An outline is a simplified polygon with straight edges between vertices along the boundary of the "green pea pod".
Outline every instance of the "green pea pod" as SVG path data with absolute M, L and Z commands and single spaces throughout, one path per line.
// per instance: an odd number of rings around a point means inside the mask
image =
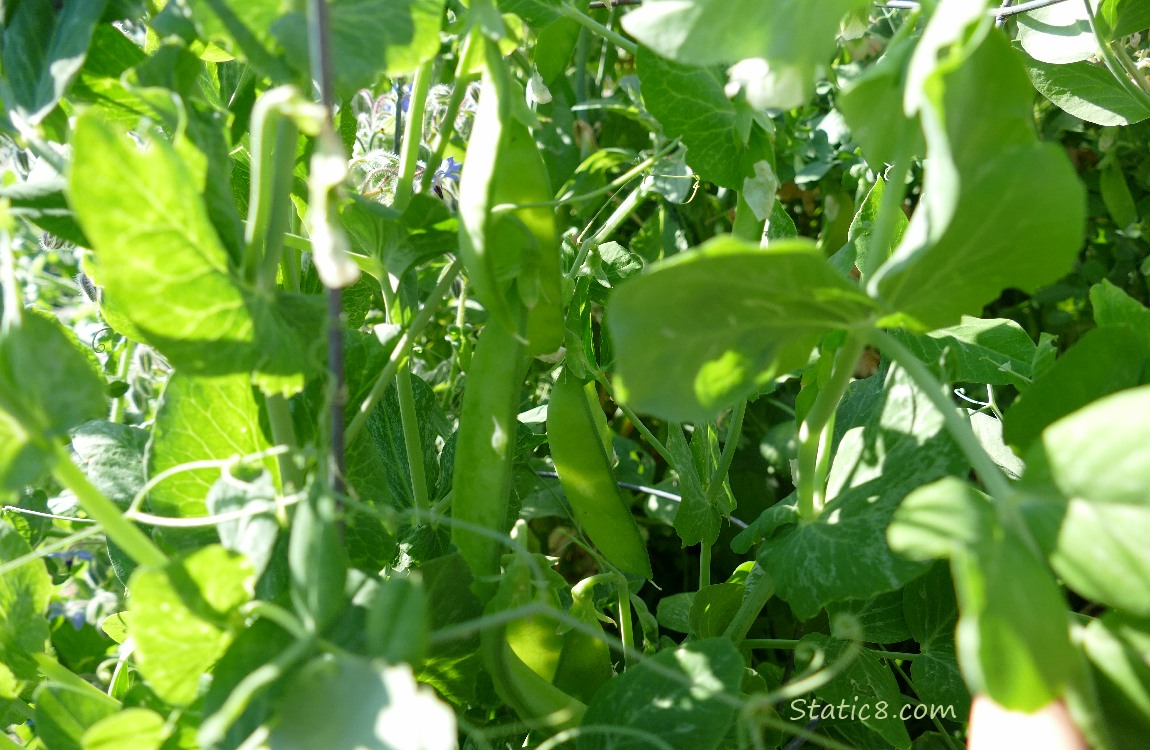
M 567 635 L 558 634 L 555 619 L 540 615 L 519 619 L 484 630 L 481 639 L 481 652 L 497 693 L 529 726 L 546 726 L 557 729 L 577 724 L 585 711 L 585 704 L 554 684 L 565 657 Z M 498 590 L 486 609 L 486 614 L 491 615 L 531 603 L 541 595 L 547 599 L 547 603 L 559 609 L 554 591 L 540 592 L 532 575 L 532 568 L 522 556 L 510 557 Z M 603 662 L 600 666 L 610 678 L 610 655 L 603 651 Z M 572 645 L 579 646 L 578 639 L 572 639 Z
M 627 507 L 614 480 L 593 411 L 599 408 L 593 394 L 577 379 L 565 370 L 554 386 L 548 408 L 547 431 L 552 457 L 563 488 L 576 519 L 607 561 L 624 571 L 651 578 L 652 572 L 646 547 L 634 518 Z
M 345 587 L 348 565 L 346 552 L 336 520 L 335 499 L 329 495 L 313 490 L 305 501 L 299 504 L 293 517 L 288 554 L 292 599 L 298 613 L 314 632 L 321 633 L 331 624 L 346 604 Z
M 513 107 L 521 93 L 512 79 L 509 68 L 493 43 L 484 41 L 488 45 L 486 70 L 482 79 L 480 101 L 465 160 L 460 189 L 460 255 L 477 298 L 509 328 L 513 327 L 513 312 L 522 303 L 528 310 L 525 338 L 528 355 L 551 353 L 562 344 L 563 324 L 561 296 L 560 245 L 553 209 L 548 205 L 492 211 L 496 206 L 540 203 L 552 199 L 546 166 L 527 127 L 513 115 Z
M 511 483 L 511 464 L 515 447 L 516 418 L 527 361 L 520 338 L 497 317 L 491 317 L 481 333 L 471 361 L 461 409 L 454 462 L 452 515 L 457 520 L 502 534 L 507 531 L 506 521 Z M 498 541 L 465 526 L 455 525 L 452 530 L 452 540 L 476 577 L 474 587 L 481 598 L 490 594 L 493 586 L 491 582 L 499 573 L 500 546 Z

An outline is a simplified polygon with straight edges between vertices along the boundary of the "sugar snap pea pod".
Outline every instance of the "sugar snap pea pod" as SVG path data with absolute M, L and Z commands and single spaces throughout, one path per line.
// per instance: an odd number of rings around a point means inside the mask
M 511 469 L 516 433 L 516 418 L 527 361 L 520 338 L 497 317 L 491 317 L 480 334 L 470 365 L 460 416 L 454 463 L 452 513 L 456 520 L 501 533 L 506 531 L 506 520 L 511 483 Z M 481 596 L 490 594 L 493 584 L 483 579 L 493 579 L 499 572 L 500 545 L 498 541 L 457 523 L 452 530 L 452 540 L 470 567 L 476 579 L 474 587 Z
M 513 115 L 513 104 L 522 96 L 495 44 L 488 42 L 487 66 L 482 83 L 480 102 L 468 148 L 460 186 L 460 254 L 478 299 L 497 317 L 512 328 L 512 312 L 521 302 L 528 310 L 525 338 L 528 355 L 551 353 L 562 344 L 563 322 L 561 298 L 560 245 L 553 209 L 549 206 L 527 205 L 549 201 L 552 196 L 547 168 L 527 126 Z
M 345 605 L 345 587 L 348 563 L 342 538 L 336 522 L 335 498 L 314 489 L 306 500 L 299 504 L 293 517 L 288 553 L 292 599 L 298 613 L 313 632 L 322 633 L 334 620 Z
M 548 408 L 547 431 L 552 457 L 562 486 L 576 519 L 607 561 L 625 571 L 651 578 L 652 572 L 646 547 L 635 520 L 626 505 L 614 480 L 593 411 L 599 408 L 594 396 L 581 382 L 565 370 L 554 386 Z

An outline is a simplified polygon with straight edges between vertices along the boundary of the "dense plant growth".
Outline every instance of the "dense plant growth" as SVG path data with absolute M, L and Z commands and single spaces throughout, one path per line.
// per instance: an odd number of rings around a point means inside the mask
M 657 748 L 961 748 L 974 694 L 1022 713 L 1063 706 L 1093 748 L 1142 748 L 1150 729 L 1150 321 L 1143 219 L 1150 211 L 1150 6 L 1140 0 L 1033 2 L 810 0 L 146 0 L 11 0 L 1 5 L 3 176 L 0 193 L 0 709 L 0 748 Z

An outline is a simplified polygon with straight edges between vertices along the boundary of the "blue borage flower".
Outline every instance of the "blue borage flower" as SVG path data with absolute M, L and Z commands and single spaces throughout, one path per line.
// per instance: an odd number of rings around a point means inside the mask
M 50 603 L 47 615 L 49 620 L 62 617 L 68 620 L 74 629 L 78 631 L 82 629 L 87 620 L 86 613 L 88 603 L 86 601 L 76 600 L 61 601 L 57 600 Z

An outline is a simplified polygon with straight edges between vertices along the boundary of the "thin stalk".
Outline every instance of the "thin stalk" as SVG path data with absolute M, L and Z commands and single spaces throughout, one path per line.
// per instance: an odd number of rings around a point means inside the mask
M 343 347 L 342 294 L 339 288 L 327 290 L 327 329 L 329 432 L 328 466 L 331 472 L 330 481 L 332 491 L 337 496 L 343 494 L 345 461 L 343 421 L 346 396 Z M 325 131 L 331 131 L 335 97 L 328 13 L 325 0 L 307 0 L 307 16 L 309 51 L 312 78 L 318 88 L 321 103 L 326 110 L 323 125 Z
M 465 316 L 467 293 L 467 279 L 463 278 L 460 284 L 460 290 L 457 301 L 455 326 L 459 334 L 459 344 L 454 349 L 444 392 L 443 401 L 444 408 L 448 407 L 454 394 L 459 373 L 458 363 L 461 350 L 463 346 L 463 330 L 465 322 Z
M 455 121 L 469 85 L 478 77 L 467 72 L 474 35 L 468 34 L 460 49 L 451 96 L 448 101 L 443 120 L 435 137 L 432 155 L 423 174 L 421 191 L 425 193 L 431 189 L 434 174 L 442 162 L 455 128 Z
M 1100 56 L 1111 73 L 1119 82 L 1134 98 L 1139 99 L 1144 106 L 1150 106 L 1150 92 L 1147 88 L 1147 84 L 1135 68 L 1133 76 L 1128 75 L 1128 69 L 1123 65 L 1121 60 L 1109 43 L 1104 39 L 1097 26 L 1095 15 L 1090 0 L 1083 0 L 1089 25 L 1098 47 Z
M 756 564 L 748 581 L 740 607 L 724 632 L 724 636 L 730 639 L 737 646 L 743 642 L 764 607 L 775 593 L 774 579 Z M 746 641 L 747 646 L 759 641 Z M 756 569 L 760 571 L 758 575 L 753 575 Z
M 293 459 L 293 454 L 298 444 L 288 400 L 279 394 L 265 395 L 265 405 L 273 439 L 277 445 L 286 446 L 291 450 L 277 454 L 277 460 L 280 470 L 282 489 L 285 494 L 303 488 L 303 477 Z
M 168 562 L 166 555 L 141 531 L 126 519 L 118 507 L 89 481 L 61 446 L 57 444 L 54 448 L 56 460 L 51 473 L 65 487 L 72 491 L 87 514 L 104 528 L 106 536 L 138 564 L 160 568 Z
M 525 208 L 548 207 L 554 207 L 582 202 L 614 193 L 655 165 L 659 160 L 673 151 L 679 146 L 679 141 L 676 139 L 604 186 L 593 191 L 578 195 L 570 193 L 550 201 L 542 201 L 526 203 L 506 204 L 498 204 L 492 208 L 492 213 L 502 213 Z
M 703 539 L 700 543 L 699 576 L 699 590 L 711 585 L 711 578 L 712 544 Z
M 355 416 L 342 433 L 343 439 L 349 443 L 356 437 L 366 424 L 366 420 L 385 392 L 387 387 L 410 352 L 415 340 L 419 337 L 449 290 L 461 267 L 460 261 L 455 260 L 444 272 L 436 286 L 428 297 L 423 307 L 415 313 L 407 330 L 396 344 L 383 371 L 378 376 L 371 390 L 360 406 Z
M 608 395 L 619 407 L 627 418 L 636 428 L 648 443 L 660 456 L 668 466 L 674 466 L 675 463 L 668 450 L 660 440 L 654 435 L 631 409 L 618 398 L 610 383 L 603 372 L 597 370 L 594 374 L 596 380 L 601 384 Z
M 799 428 L 798 467 L 798 506 L 800 517 L 808 521 L 813 520 L 821 510 L 825 501 L 826 486 L 819 486 L 818 462 L 820 449 L 823 444 L 823 436 L 851 380 L 855 366 L 865 344 L 863 338 L 852 332 L 837 352 L 829 382 L 818 393 L 814 402 Z
M 585 262 L 590 252 L 604 241 L 635 211 L 647 194 L 645 187 L 641 184 L 625 198 L 599 229 L 592 236 L 581 241 L 578 250 L 576 258 L 567 276 L 574 279 Z
M 747 401 L 741 401 L 732 411 L 727 433 L 719 462 L 710 477 L 705 498 L 706 507 L 713 507 L 717 500 L 731 466 L 740 435 L 747 404 Z
M 414 176 L 417 165 L 423 130 L 423 121 L 431 79 L 434 74 L 434 58 L 423 63 L 416 71 L 409 101 L 409 117 L 399 156 L 401 170 L 397 181 L 393 208 L 402 212 L 411 201 L 414 183 Z M 430 163 L 424 167 L 426 172 L 433 172 L 435 168 Z
M 244 261 L 246 278 L 266 290 L 274 289 L 283 243 L 283 236 L 288 227 L 291 205 L 288 196 L 291 190 L 298 129 L 291 117 L 280 110 L 283 104 L 291 95 L 283 88 L 266 96 L 279 97 L 278 104 L 265 100 L 255 108 L 257 113 L 251 137 L 251 153 L 252 169 L 249 208 L 245 232 L 246 255 Z
M 618 595 L 618 611 L 620 634 L 623 646 L 624 658 L 624 670 L 634 665 L 633 655 L 635 651 L 634 644 L 635 643 L 633 621 L 630 602 L 630 594 L 628 582 L 623 574 L 619 573 L 617 577 Z
M 430 508 L 429 494 L 419 430 L 419 425 L 411 382 L 412 375 L 408 363 L 402 363 L 397 370 L 395 380 L 398 403 L 400 408 L 401 424 L 413 496 L 413 505 L 416 510 L 425 511 Z M 402 321 L 402 308 L 389 278 L 381 283 L 381 288 L 388 315 L 392 323 L 399 325 Z
M 637 54 L 637 44 L 596 21 L 577 9 L 565 3 L 561 3 L 558 8 L 562 15 L 575 21 L 588 30 L 613 43 L 633 56 Z
M 865 284 L 868 279 L 882 264 L 888 258 L 898 215 L 902 212 L 902 206 L 906 192 L 906 177 L 910 169 L 912 153 L 909 138 L 903 138 L 898 141 L 894 165 L 887 171 L 887 179 L 880 208 L 869 243 L 871 250 L 868 257 L 871 261 L 866 268 L 860 268 L 860 285 Z
M 125 344 L 120 356 L 120 360 L 117 364 L 116 379 L 125 383 L 130 373 L 130 367 L 138 344 L 134 341 L 125 337 Z M 109 416 L 109 421 L 113 423 L 119 422 L 123 415 L 124 404 L 126 400 L 126 392 L 112 400 Z
M 979 478 L 997 503 L 1002 504 L 1012 493 L 1011 486 L 999 467 L 992 460 L 975 435 L 968 421 L 962 417 L 950 399 L 949 392 L 921 361 L 898 341 L 885 332 L 875 329 L 868 333 L 867 337 L 874 346 L 905 370 L 943 416 L 945 427 L 962 450 Z

